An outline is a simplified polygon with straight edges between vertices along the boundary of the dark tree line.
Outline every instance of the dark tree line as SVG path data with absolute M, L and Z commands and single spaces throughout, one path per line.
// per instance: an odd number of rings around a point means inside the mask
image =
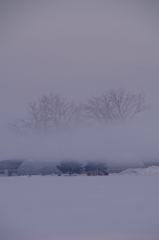
M 86 123 L 92 123 L 92 122 L 104 125 L 111 123 L 124 122 L 129 121 L 135 117 L 139 113 L 150 108 L 145 103 L 145 97 L 143 93 L 138 94 L 127 92 L 123 89 L 117 90 L 110 90 L 97 97 L 92 96 L 88 99 L 84 103 L 77 105 L 73 102 L 69 102 L 64 98 L 56 94 L 44 95 L 38 98 L 36 102 L 28 103 L 26 110 L 27 114 L 25 118 L 20 118 L 16 119 L 14 123 L 10 124 L 9 128 L 18 133 L 24 133 L 30 131 L 36 134 L 43 133 L 51 133 L 55 131 L 60 131 L 65 130 L 79 126 Z
M 83 170 L 83 165 L 77 161 L 69 160 L 65 160 L 63 161 L 58 165 L 57 166 L 58 169 L 63 173 L 69 174 L 71 176 L 73 174 L 81 174 Z
M 89 176 L 94 175 L 92 176 L 99 175 L 108 175 L 107 170 L 107 166 L 106 162 L 102 161 L 96 161 L 98 162 L 93 161 L 89 161 L 86 165 L 85 167 L 85 171 L 87 174 Z
M 85 165 L 84 165 L 77 161 L 73 160 L 63 160 L 63 162 L 62 160 L 58 166 L 57 164 L 57 168 L 64 174 L 69 174 L 71 176 L 73 174 L 78 174 L 85 173 L 89 176 L 95 176 L 108 175 L 107 170 L 107 163 L 104 161 L 90 161 Z

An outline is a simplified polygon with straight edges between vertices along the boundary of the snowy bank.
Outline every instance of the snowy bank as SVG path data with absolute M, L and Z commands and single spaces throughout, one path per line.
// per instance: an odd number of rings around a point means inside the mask
M 116 175 L 158 175 L 159 177 L 159 166 L 150 166 L 152 167 L 144 168 L 130 168 L 119 173 Z

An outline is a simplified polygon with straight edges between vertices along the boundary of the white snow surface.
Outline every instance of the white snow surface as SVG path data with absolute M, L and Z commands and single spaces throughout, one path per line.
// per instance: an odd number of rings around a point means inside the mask
M 117 174 L 122 175 L 159 175 L 159 166 L 150 166 L 152 167 L 142 168 L 130 168 L 126 170 L 119 173 Z
M 139 171 L 136 176 L 123 175 L 119 174 L 114 175 L 97 177 L 79 176 L 49 176 L 15 177 L 0 177 L 0 240 L 98 240 L 159 240 L 159 176 L 155 175 L 151 176 L 148 175 L 142 176 Z M 157 171 L 158 167 L 147 168 L 151 175 L 151 170 Z

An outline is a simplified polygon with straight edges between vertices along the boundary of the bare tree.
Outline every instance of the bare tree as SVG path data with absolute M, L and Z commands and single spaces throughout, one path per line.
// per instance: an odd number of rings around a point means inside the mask
M 28 130 L 33 132 L 37 134 L 42 133 L 46 133 L 51 132 L 55 130 L 57 131 L 69 129 L 71 127 L 76 126 L 79 124 L 80 120 L 80 107 L 76 106 L 74 102 L 69 102 L 64 98 L 56 94 L 52 94 L 48 95 L 44 95 L 37 100 L 36 102 L 32 103 L 28 103 L 26 108 L 27 112 L 27 116 L 26 118 L 22 118 L 16 119 L 16 121 L 12 124 L 10 126 L 11 129 L 16 131 L 17 132 L 25 132 L 25 130 L 29 131 Z
M 42 98 L 39 98 L 39 104 L 41 115 L 41 121 L 45 130 L 49 129 L 50 131 L 50 127 L 52 129 L 60 130 L 67 129 L 71 127 L 75 126 L 79 123 L 80 117 L 80 107 L 75 105 L 76 104 L 72 101 L 71 103 L 66 101 L 66 99 L 61 97 L 58 95 L 51 94 L 49 95 L 43 95 Z
M 92 97 L 86 101 L 86 103 L 81 105 L 84 113 L 85 113 L 85 118 L 90 121 L 96 122 L 102 124 L 104 124 L 129 121 L 136 115 L 141 112 L 149 108 L 149 106 L 145 104 L 145 97 L 143 93 L 138 94 L 127 92 L 123 89 L 118 89 L 120 90 L 111 90 L 104 93 L 99 97 Z

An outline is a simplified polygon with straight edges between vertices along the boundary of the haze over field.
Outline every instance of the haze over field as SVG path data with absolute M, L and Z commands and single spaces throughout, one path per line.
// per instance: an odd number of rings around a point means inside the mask
M 158 27 L 159 21 L 159 2 L 154 0 L 150 1 L 119 1 L 59 1 L 16 1 L 2 0 L 0 4 L 0 28 L 1 32 L 0 43 L 0 58 L 1 66 L 0 77 L 1 81 L 0 94 L 0 111 L 1 115 L 0 124 L 0 160 L 8 158 L 23 157 L 70 157 L 79 159 L 83 158 L 136 159 L 159 159 L 159 153 L 158 145 L 159 139 L 159 130 L 158 126 L 159 118 L 159 70 L 158 66 L 159 60 L 159 31 Z M 129 124 L 103 127 L 97 126 L 63 134 L 40 138 L 31 137 L 16 137 L 5 128 L 17 118 L 26 116 L 26 106 L 28 102 L 33 102 L 44 94 L 56 93 L 70 100 L 74 100 L 77 104 L 84 101 L 92 95 L 97 96 L 111 88 L 116 89 L 122 88 L 135 93 L 144 92 L 146 103 L 153 107 L 149 110 L 142 112 Z

